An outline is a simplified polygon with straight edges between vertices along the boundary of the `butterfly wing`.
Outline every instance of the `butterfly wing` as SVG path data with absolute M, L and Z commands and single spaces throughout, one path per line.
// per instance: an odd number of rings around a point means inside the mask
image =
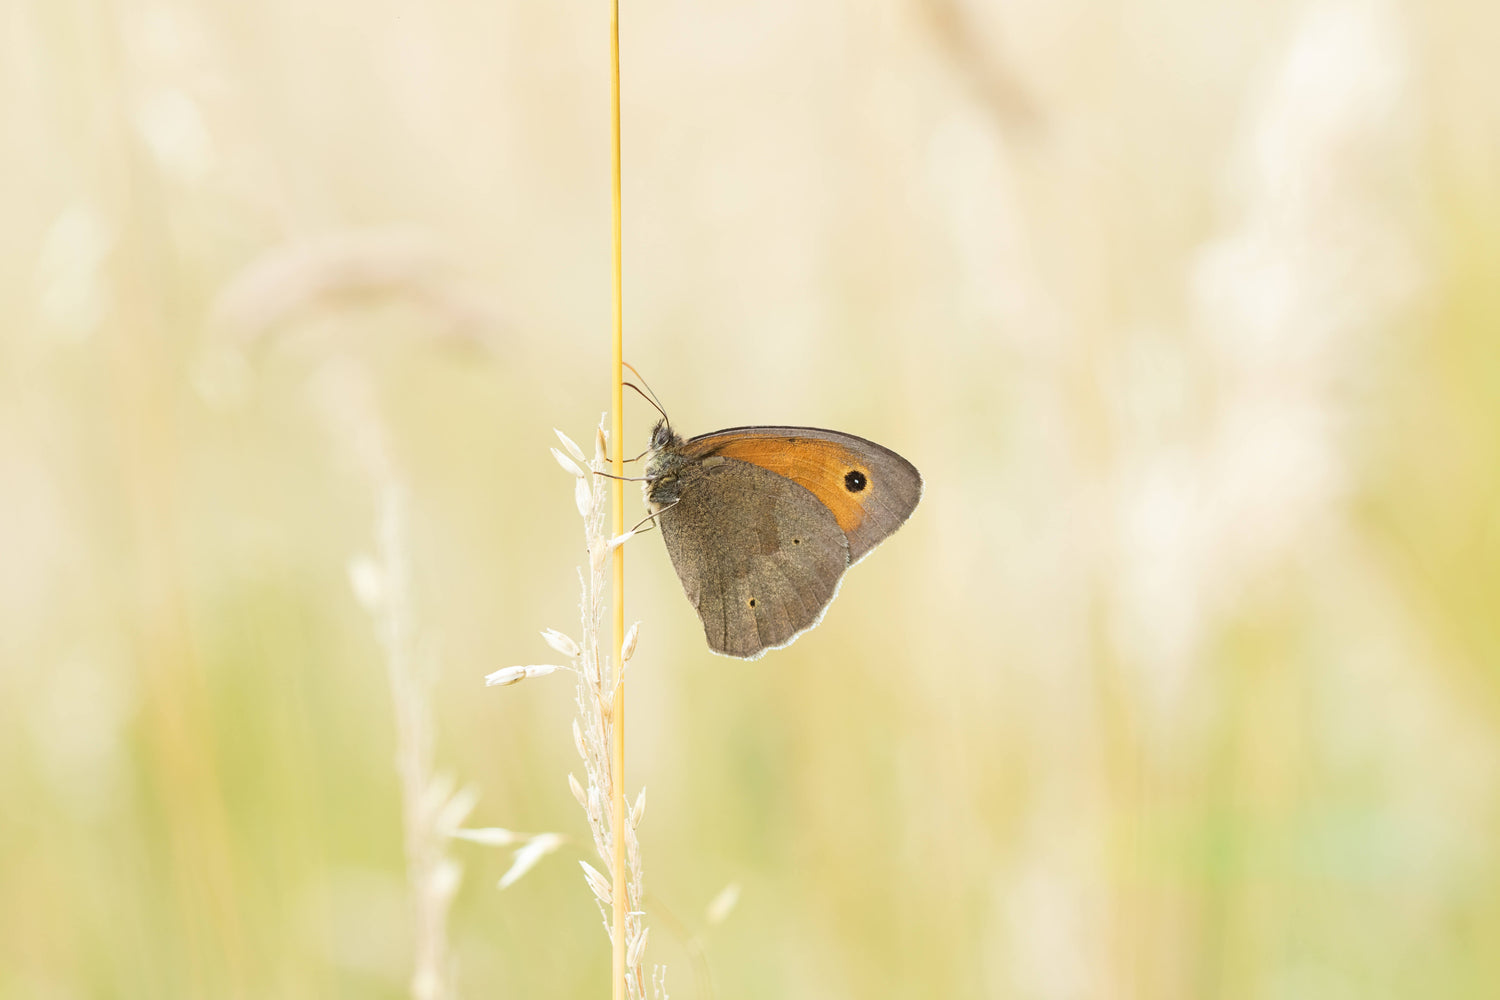
M 850 563 L 860 560 L 908 519 L 923 494 L 923 480 L 914 466 L 895 452 L 857 436 L 814 427 L 736 427 L 692 438 L 683 445 L 682 455 L 695 460 L 716 456 L 748 462 L 798 484 L 815 496 L 832 514 L 848 540 Z
M 752 659 L 784 645 L 820 621 L 850 561 L 848 540 L 831 510 L 799 483 L 756 464 L 731 458 L 687 465 L 682 471 L 677 502 L 662 512 L 659 522 L 667 548 L 686 595 L 700 616 L 710 648 L 723 655 Z

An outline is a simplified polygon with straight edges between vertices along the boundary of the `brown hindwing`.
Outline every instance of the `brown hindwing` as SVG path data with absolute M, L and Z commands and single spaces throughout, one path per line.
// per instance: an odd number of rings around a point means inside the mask
M 828 510 L 802 487 L 751 463 L 728 460 L 707 466 L 694 463 L 681 472 L 680 500 L 663 511 L 658 522 L 684 591 L 702 621 L 707 642 L 716 653 L 754 659 L 768 649 L 781 647 L 817 622 L 834 595 L 848 562 L 848 541 Z

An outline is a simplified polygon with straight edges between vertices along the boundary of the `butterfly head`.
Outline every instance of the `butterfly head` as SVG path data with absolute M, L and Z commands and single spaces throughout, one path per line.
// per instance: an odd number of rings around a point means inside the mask
M 651 452 L 655 453 L 682 444 L 682 439 L 672 429 L 667 421 L 663 419 L 658 421 L 654 426 L 651 434 L 650 445 Z
M 680 452 L 683 442 L 682 438 L 673 431 L 666 420 L 660 420 L 653 429 L 646 463 L 643 490 L 648 507 L 654 512 L 674 502 L 678 497 L 678 473 L 686 461 Z

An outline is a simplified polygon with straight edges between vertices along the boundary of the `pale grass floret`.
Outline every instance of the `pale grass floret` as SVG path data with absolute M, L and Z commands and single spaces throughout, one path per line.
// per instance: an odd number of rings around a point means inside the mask
M 722 889 L 710 902 L 706 908 L 705 917 L 708 924 L 713 925 L 723 924 L 738 903 L 741 891 L 741 885 L 737 882 L 731 882 Z
M 556 833 L 544 833 L 532 837 L 514 853 L 512 865 L 502 876 L 498 883 L 498 889 L 507 889 L 528 872 L 544 857 L 556 851 L 567 840 L 563 835 Z
M 550 448 L 550 452 L 561 468 L 565 471 L 581 479 L 584 475 L 583 471 L 566 455 L 555 448 Z
M 554 432 L 569 454 L 579 463 L 586 465 L 588 461 L 580 446 L 567 435 L 559 429 L 554 429 Z
M 617 536 L 614 536 L 609 539 L 605 547 L 605 555 L 612 555 L 615 550 L 636 536 L 640 532 L 636 529 L 632 528 Z
M 576 717 L 572 723 L 572 732 L 574 739 L 575 747 L 582 759 L 587 759 L 587 750 L 583 740 L 582 730 Z
M 603 908 L 609 908 L 613 906 L 613 896 L 611 882 L 596 869 L 587 862 L 580 860 L 579 864 L 582 868 L 587 882 Z
M 627 954 L 627 966 L 639 966 L 643 956 L 650 932 L 650 928 L 642 928 L 638 934 L 631 940 Z
M 502 847 L 529 840 L 534 836 L 499 827 L 458 829 L 451 832 L 452 837 L 481 845 Z
M 508 686 L 530 678 L 548 675 L 563 668 L 553 664 L 533 664 L 508 667 L 488 674 L 485 679 L 486 686 Z
M 369 556 L 360 556 L 350 561 L 348 572 L 351 588 L 360 604 L 369 612 L 374 613 L 380 608 L 384 597 L 384 577 L 380 566 Z
M 565 634 L 553 629 L 545 629 L 541 634 L 543 638 L 553 649 L 567 657 L 575 659 L 581 655 L 581 649 L 573 639 Z
M 636 621 L 628 630 L 622 643 L 620 655 L 620 662 L 624 664 L 628 663 L 634 654 L 638 639 L 640 622 Z
M 584 479 L 577 479 L 575 483 L 575 504 L 581 516 L 586 518 L 591 500 L 590 484 Z

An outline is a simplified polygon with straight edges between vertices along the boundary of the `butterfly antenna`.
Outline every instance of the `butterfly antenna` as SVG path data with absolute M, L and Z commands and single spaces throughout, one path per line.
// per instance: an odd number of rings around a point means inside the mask
M 665 412 L 659 404 L 633 383 L 624 381 L 623 385 L 636 391 L 641 397 L 658 411 L 670 427 L 670 421 Z
M 656 395 L 639 371 L 627 362 L 622 361 L 622 365 L 632 372 L 645 388 L 645 392 L 632 385 L 632 387 L 652 404 L 664 418 L 670 427 L 670 420 Z

